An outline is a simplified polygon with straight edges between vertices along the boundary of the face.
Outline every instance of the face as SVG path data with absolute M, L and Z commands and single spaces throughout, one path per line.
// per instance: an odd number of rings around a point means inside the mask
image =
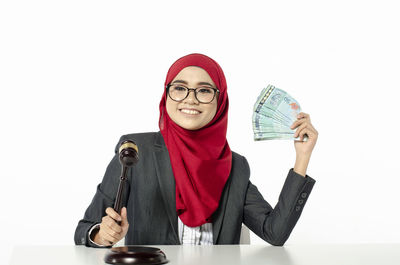
M 194 91 L 191 91 L 187 97 L 183 101 L 179 102 L 173 101 L 167 94 L 166 107 L 167 113 L 172 120 L 181 127 L 190 130 L 196 130 L 201 128 L 206 125 L 212 120 L 216 113 L 217 107 L 217 94 L 209 104 L 200 103 L 195 97 Z M 211 78 L 205 70 L 199 67 L 194 66 L 190 66 L 182 69 L 171 82 L 171 84 L 181 84 L 191 88 L 196 88 L 207 83 L 212 87 L 217 88 Z

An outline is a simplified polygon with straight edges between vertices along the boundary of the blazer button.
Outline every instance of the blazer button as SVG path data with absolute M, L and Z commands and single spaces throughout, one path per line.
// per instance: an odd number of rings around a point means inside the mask
M 85 238 L 83 236 L 81 239 L 81 243 L 84 244 L 85 242 Z
M 296 206 L 295 210 L 298 211 L 300 211 L 301 207 L 300 206 Z
M 302 193 L 301 196 L 302 198 L 306 198 L 307 197 L 307 193 Z
M 299 200 L 298 201 L 298 202 L 300 205 L 303 204 L 304 201 L 301 199 Z

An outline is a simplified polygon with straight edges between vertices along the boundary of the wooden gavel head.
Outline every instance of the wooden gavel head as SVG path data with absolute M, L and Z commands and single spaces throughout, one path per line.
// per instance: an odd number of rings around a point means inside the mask
M 134 165 L 138 160 L 138 148 L 136 144 L 131 140 L 126 140 L 121 143 L 120 149 L 119 147 L 119 159 L 121 164 L 125 167 L 130 167 Z
M 119 150 L 119 159 L 122 166 L 121 171 L 120 182 L 117 193 L 116 198 L 114 205 L 114 210 L 118 213 L 120 213 L 122 205 L 122 196 L 126 180 L 127 180 L 127 176 L 128 168 L 133 166 L 138 160 L 138 148 L 136 144 L 131 140 L 126 140 L 121 143 Z M 119 220 L 117 224 L 120 224 Z

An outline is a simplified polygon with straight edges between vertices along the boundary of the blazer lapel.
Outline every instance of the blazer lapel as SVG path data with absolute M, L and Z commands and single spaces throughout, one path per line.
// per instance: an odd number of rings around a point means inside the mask
M 231 177 L 229 177 L 223 190 L 219 204 L 219 206 L 212 216 L 213 224 L 213 243 L 216 244 L 219 236 L 222 224 L 225 214 L 226 207 L 228 195 L 229 195 L 229 191 L 231 182 Z
M 176 210 L 175 187 L 175 181 L 171 165 L 168 151 L 166 147 L 162 136 L 159 131 L 156 135 L 154 146 L 153 156 L 156 172 L 166 211 L 176 238 L 176 244 L 180 244 L 178 232 L 178 223 Z

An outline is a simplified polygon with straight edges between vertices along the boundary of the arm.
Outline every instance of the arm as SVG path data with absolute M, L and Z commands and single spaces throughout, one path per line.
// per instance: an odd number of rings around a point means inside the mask
M 310 160 L 310 156 L 304 156 L 306 155 L 300 156 L 302 155 L 296 155 L 296 159 L 295 164 L 293 170 L 298 174 L 304 176 L 302 177 L 306 177 L 306 171 Z
M 307 175 L 304 177 L 296 173 L 293 169 L 290 169 L 280 194 L 278 202 L 274 208 L 271 207 L 269 203 L 265 201 L 263 197 L 258 190 L 256 186 L 249 181 L 244 208 L 244 224 L 261 238 L 272 245 L 281 246 L 285 243 L 291 233 L 299 218 L 315 182 L 316 181 Z M 246 159 L 244 157 L 244 163 L 248 166 Z
M 117 148 L 120 144 L 117 144 L 114 157 L 109 164 L 102 181 L 97 187 L 97 189 L 92 201 L 86 210 L 83 219 L 80 220 L 75 231 L 74 240 L 76 245 L 84 245 L 90 247 L 104 247 L 91 242 L 93 241 L 89 237 L 89 231 L 97 224 L 102 222 L 102 217 L 106 215 L 105 211 L 107 207 L 113 207 L 119 183 L 119 177 L 121 173 L 121 167 L 117 153 Z M 126 206 L 127 194 L 129 194 L 129 176 L 124 191 L 123 201 Z
M 311 123 L 310 116 L 309 114 L 302 112 L 297 115 L 297 121 L 294 122 L 291 127 L 293 129 L 297 127 L 294 137 L 300 136 L 300 141 L 294 141 L 294 144 L 296 152 L 296 160 L 294 168 L 295 172 L 305 177 L 307 168 L 309 163 L 312 152 L 316 144 L 318 137 L 318 132 Z M 308 141 L 303 141 L 305 134 L 308 138 Z

